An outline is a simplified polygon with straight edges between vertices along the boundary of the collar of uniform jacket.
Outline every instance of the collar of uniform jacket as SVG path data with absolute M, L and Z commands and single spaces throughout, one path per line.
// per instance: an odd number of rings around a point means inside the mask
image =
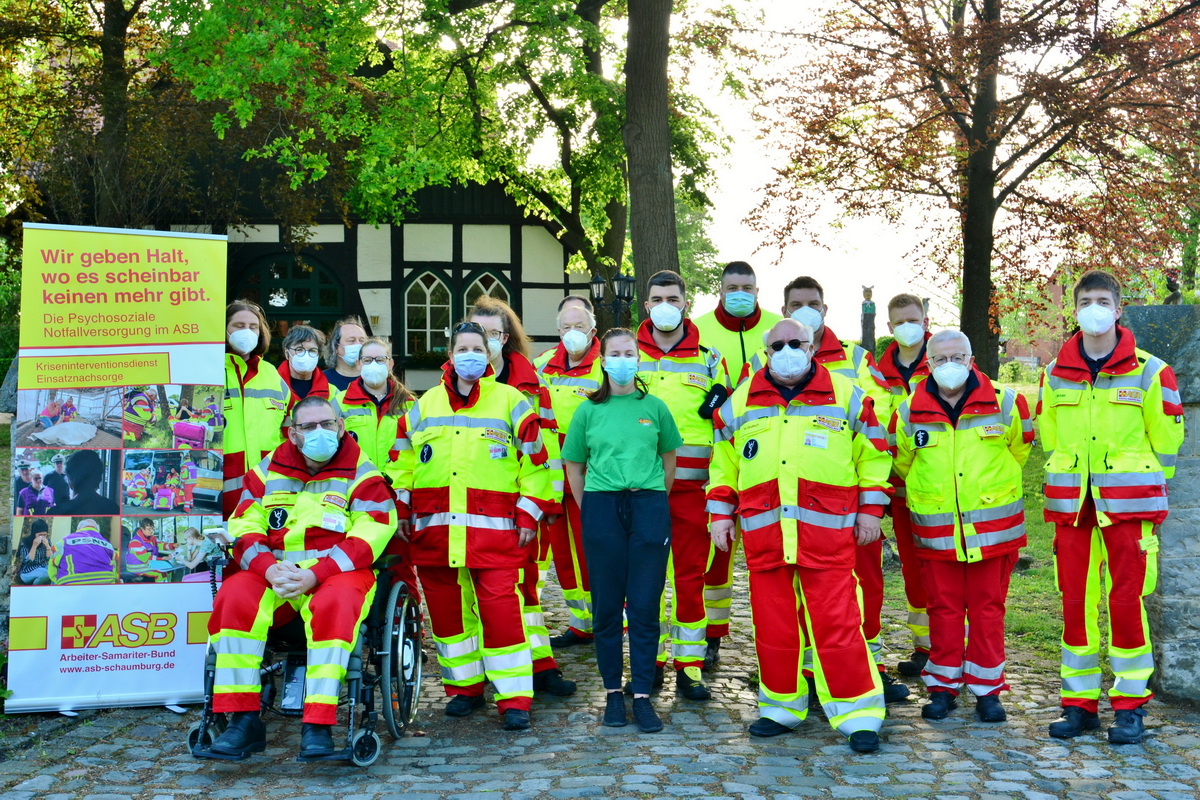
M 508 385 L 526 394 L 536 393 L 539 389 L 540 383 L 537 372 L 532 363 L 526 358 L 518 353 L 513 353 L 503 356 L 508 368 Z
M 329 398 L 329 383 L 324 371 L 318 368 L 314 368 L 312 375 L 310 379 L 312 383 L 308 396 L 315 396 L 325 398 Z M 278 374 L 290 388 L 293 378 L 290 374 L 290 363 L 285 359 L 277 369 Z
M 684 337 L 668 352 L 662 351 L 653 338 L 653 324 L 647 319 L 639 326 L 637 339 L 640 350 L 655 359 L 660 359 L 665 356 L 684 358 L 696 356 L 699 352 L 699 331 L 690 319 L 684 318 L 681 323 L 684 327 Z
M 1078 332 L 1061 347 L 1051 374 L 1073 382 L 1091 382 L 1091 372 L 1081 354 L 1082 332 Z M 1138 367 L 1135 336 L 1131 330 L 1117 326 L 1118 342 L 1112 354 L 1100 372 L 1104 374 L 1118 375 L 1127 373 Z
M 236 372 L 241 386 L 243 386 L 251 380 L 257 373 L 261 357 L 256 355 L 246 359 L 235 353 L 227 352 L 227 365 L 232 365 Z
M 912 422 L 950 422 L 936 395 L 937 389 L 936 383 L 931 380 L 925 382 L 925 392 L 919 389 L 913 393 L 910 403 L 910 418 Z M 968 397 L 960 416 L 972 416 L 988 414 L 998 414 L 1000 410 L 997 401 L 996 389 L 987 376 L 973 366 L 971 370 L 979 384 Z
M 725 329 L 735 332 L 752 330 L 759 322 L 762 315 L 761 307 L 756 303 L 753 312 L 745 317 L 737 317 L 730 314 L 725 310 L 722 304 L 718 303 L 714 313 L 716 319 Z
M 592 365 L 600 353 L 600 337 L 594 337 L 591 346 L 578 366 L 569 368 L 569 354 L 561 342 L 557 345 L 550 359 L 546 365 L 546 371 L 567 376 L 585 375 L 591 371 Z
M 831 373 L 822 365 L 813 361 L 813 372 L 808 381 L 792 401 L 809 405 L 824 405 L 834 402 L 835 397 Z M 748 404 L 763 407 L 775 405 L 782 406 L 787 405 L 777 388 L 768 380 L 766 373 L 769 367 L 765 367 L 753 375 L 749 391 Z
M 369 394 L 360 376 L 351 382 L 340 402 L 347 405 L 375 405 L 377 415 L 381 415 L 382 409 L 395 390 L 395 386 L 389 381 L 388 391 L 382 400 L 376 403 L 374 396 Z
M 847 355 L 844 346 L 833 331 L 826 325 L 823 330 L 822 338 L 815 352 L 814 360 L 823 363 L 847 360 Z
M 300 450 L 288 438 L 274 451 L 269 469 L 273 472 L 293 478 L 297 478 L 305 482 L 332 479 L 353 479 L 357 474 L 360 452 L 360 448 L 352 437 L 344 435 L 341 440 L 337 451 L 330 460 L 321 465 L 316 474 L 310 473 L 304 457 Z
M 895 365 L 894 355 L 899 349 L 898 343 L 893 340 L 887 347 L 878 361 L 876 366 L 886 379 L 889 385 L 898 385 L 904 382 L 902 377 Z M 923 354 L 920 362 L 913 372 L 913 378 L 930 375 L 927 359 L 927 354 Z M 927 330 L 924 339 L 927 344 L 932 335 Z
M 480 382 L 484 378 L 497 375 L 495 371 L 489 362 L 481 379 L 475 383 L 470 394 L 464 403 L 454 383 L 455 374 L 452 360 L 448 360 L 443 366 L 442 383 L 448 393 L 452 409 L 456 411 L 465 408 L 473 406 L 479 397 L 480 389 Z

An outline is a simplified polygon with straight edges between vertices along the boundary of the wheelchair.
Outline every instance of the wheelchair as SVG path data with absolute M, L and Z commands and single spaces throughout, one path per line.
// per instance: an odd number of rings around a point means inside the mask
M 379 570 L 375 597 L 362 626 L 348 665 L 339 706 L 348 706 L 347 747 L 330 755 L 295 759 L 299 761 L 347 761 L 364 768 L 378 760 L 382 747 L 377 729 L 379 713 L 376 709 L 376 689 L 382 689 L 381 707 L 383 719 L 393 738 L 400 738 L 414 719 L 421 692 L 422 676 L 422 619 L 418 603 L 401 580 L 391 584 L 391 571 Z M 302 621 L 298 617 L 270 631 L 261 668 L 261 710 L 265 719 L 268 711 L 293 718 L 303 714 L 307 642 Z M 204 677 L 204 704 L 201 720 L 190 727 L 187 742 L 191 754 L 199 759 L 238 760 L 209 750 L 228 724 L 226 714 L 212 711 L 217 656 L 210 646 L 206 659 Z

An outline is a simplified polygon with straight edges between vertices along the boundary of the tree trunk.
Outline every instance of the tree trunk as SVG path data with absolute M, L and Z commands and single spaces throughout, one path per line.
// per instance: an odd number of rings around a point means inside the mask
M 994 118 L 998 104 L 997 69 L 999 36 L 994 36 L 982 51 L 976 81 L 966 173 L 966 192 L 962 223 L 963 243 L 963 284 L 960 326 L 971 342 L 976 364 L 987 375 L 996 379 L 999 365 L 999 321 L 995 311 L 991 265 L 994 237 L 996 175 L 995 170 L 996 142 L 992 134 Z M 995 29 L 1000 24 L 1001 0 L 985 0 L 981 22 Z
M 1180 286 L 1186 291 L 1195 290 L 1195 285 L 1198 257 L 1198 245 L 1200 245 L 1200 208 L 1190 209 L 1185 221 L 1186 232 L 1183 238 L 1183 249 L 1181 263 Z
M 172 408 L 166 393 L 164 385 L 157 385 L 156 387 L 160 409 L 162 410 L 162 417 L 164 419 L 172 414 Z
M 121 198 L 123 186 L 122 176 L 128 148 L 128 130 L 127 125 L 129 76 L 126 61 L 126 38 L 128 26 L 141 2 L 135 2 L 133 10 L 127 11 L 122 0 L 104 0 L 101 24 L 100 50 L 101 54 L 101 74 L 99 88 L 99 103 L 102 117 L 100 130 L 97 137 L 97 151 L 94 184 L 96 224 L 103 227 L 122 227 L 130 225 L 133 221 L 126 218 Z
M 658 270 L 679 270 L 670 145 L 668 76 L 671 0 L 631 0 L 629 4 L 629 28 L 626 67 L 626 121 L 623 135 L 629 167 L 630 227 L 638 298 L 644 298 L 647 279 Z M 643 315 L 638 302 L 635 314 Z

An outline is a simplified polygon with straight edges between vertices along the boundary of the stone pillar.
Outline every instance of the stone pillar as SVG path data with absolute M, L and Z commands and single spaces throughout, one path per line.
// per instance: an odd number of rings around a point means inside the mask
M 1187 434 L 1169 490 L 1170 513 L 1160 532 L 1159 577 L 1157 591 L 1147 602 L 1154 641 L 1156 670 L 1152 684 L 1154 690 L 1165 698 L 1200 702 L 1200 305 L 1126 307 L 1122 321 L 1136 334 L 1138 347 L 1167 361 L 1175 370 L 1185 410 Z

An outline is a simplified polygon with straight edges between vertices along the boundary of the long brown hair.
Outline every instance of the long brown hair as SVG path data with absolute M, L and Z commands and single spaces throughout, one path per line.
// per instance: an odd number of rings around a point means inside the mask
M 476 300 L 472 308 L 468 310 L 467 320 L 476 315 L 492 318 L 499 318 L 503 320 L 504 332 L 508 334 L 508 339 L 503 348 L 503 354 L 510 355 L 515 352 L 530 360 L 530 341 L 519 318 L 508 304 L 503 301 L 484 294 Z
M 401 404 L 413 400 L 413 395 L 396 377 L 393 371 L 389 366 L 387 380 L 387 385 L 390 391 L 382 410 L 385 416 L 397 415 L 397 409 Z M 363 343 L 362 348 L 372 345 L 381 346 L 385 351 L 389 360 L 393 358 L 391 344 L 379 337 L 370 337 Z M 364 381 L 364 389 L 366 385 Z
M 588 399 L 596 403 L 605 403 L 612 394 L 611 379 L 605 370 L 601 387 L 587 394 Z M 628 337 L 634 340 L 636 347 L 637 337 L 631 330 L 624 328 L 612 328 L 605 332 L 601 339 L 600 353 L 603 357 L 608 340 L 621 337 Z M 639 375 L 635 377 L 635 385 L 640 397 L 648 394 L 648 387 L 644 380 Z
M 257 345 L 244 357 L 260 356 L 264 354 L 269 347 L 271 339 L 271 333 L 263 309 L 256 303 L 247 299 L 240 298 L 228 303 L 226 311 L 226 327 L 233 315 L 243 311 L 249 311 L 257 317 L 259 324 L 259 336 Z M 232 352 L 227 342 L 225 351 Z

